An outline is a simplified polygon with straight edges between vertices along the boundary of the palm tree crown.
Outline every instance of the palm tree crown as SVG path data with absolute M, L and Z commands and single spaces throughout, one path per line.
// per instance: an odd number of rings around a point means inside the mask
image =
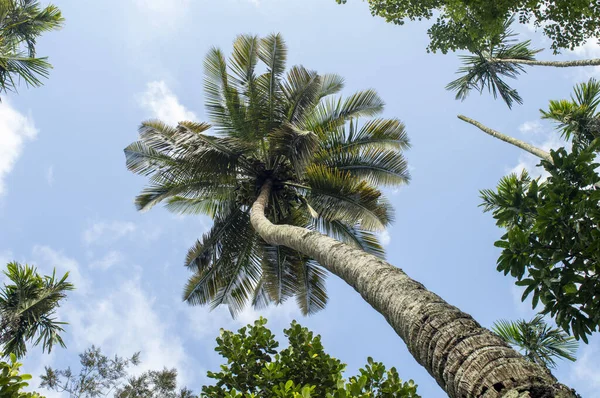
M 61 325 L 66 323 L 56 321 L 54 314 L 61 301 L 66 297 L 66 292 L 74 289 L 73 285 L 67 281 L 68 273 L 58 280 L 54 272 L 51 276 L 40 276 L 34 267 L 13 262 L 8 264 L 5 273 L 11 283 L 7 285 L 0 291 L 0 342 L 6 355 L 13 353 L 19 358 L 25 355 L 27 350 L 26 342 L 36 338 L 34 345 L 42 344 L 43 350 L 50 352 L 55 344 L 66 347 L 60 335 L 64 330 Z
M 170 211 L 186 214 L 207 214 L 213 218 L 214 225 L 190 250 L 184 263 L 193 273 L 184 290 L 183 299 L 191 304 L 228 305 L 233 316 L 249 302 L 258 307 L 281 302 L 294 295 L 303 313 L 311 313 L 324 307 L 327 299 L 324 282 L 325 272 L 315 261 L 291 249 L 266 244 L 253 229 L 250 220 L 250 209 L 266 181 L 272 184 L 267 215 L 275 224 L 289 224 L 320 231 L 368 252 L 381 256 L 385 253 L 376 235 L 393 220 L 392 207 L 377 187 L 381 185 L 398 185 L 408 182 L 407 165 L 400 151 L 409 147 L 403 124 L 399 120 L 378 118 L 362 122 L 359 118 L 376 116 L 385 106 L 375 90 L 360 91 L 344 99 L 334 95 L 343 89 L 343 78 L 333 74 L 322 75 L 301 66 L 294 66 L 285 74 L 287 48 L 281 36 L 277 34 L 260 39 L 256 36 L 242 35 L 235 40 L 229 63 L 219 49 L 211 49 L 205 59 L 205 79 L 206 111 L 211 124 L 183 120 L 175 128 L 156 120 L 144 122 L 139 129 L 140 139 L 125 149 L 127 166 L 131 171 L 149 177 L 150 183 L 135 200 L 138 209 L 145 210 L 162 201 Z
M 49 5 L 42 9 L 37 0 L 0 0 L 0 91 L 15 91 L 18 85 L 18 79 L 23 79 L 27 85 L 38 86 L 42 84 L 39 77 L 47 77 L 51 65 L 43 58 L 37 58 L 35 48 L 37 37 L 46 32 L 60 28 L 64 20 L 59 9 L 55 6 Z
M 496 322 L 492 328 L 493 331 L 514 347 L 520 349 L 529 360 L 547 368 L 554 368 L 556 365 L 555 359 L 557 358 L 575 361 L 575 354 L 578 347 L 578 343 L 574 337 L 568 335 L 560 329 L 549 326 L 543 319 L 542 315 L 537 315 L 531 321 L 519 320 L 515 322 L 503 320 Z
M 498 94 L 511 109 L 514 102 L 521 104 L 522 99 L 516 90 L 510 87 L 502 78 L 510 78 L 515 79 L 520 73 L 525 71 L 524 65 L 518 61 L 532 61 L 541 49 L 530 49 L 530 40 L 523 42 L 518 42 L 513 38 L 517 35 L 509 29 L 515 19 L 509 18 L 505 23 L 503 31 L 497 36 L 490 39 L 471 55 L 460 56 L 464 66 L 460 68 L 457 73 L 463 75 L 447 85 L 446 89 L 456 92 L 456 99 L 464 100 L 473 88 L 481 92 L 487 87 L 496 99 Z M 509 59 L 513 62 L 502 62 Z

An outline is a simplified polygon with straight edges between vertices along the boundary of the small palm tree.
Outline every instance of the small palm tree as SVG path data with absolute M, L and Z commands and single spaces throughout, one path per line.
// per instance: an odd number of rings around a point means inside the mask
M 47 61 L 47 57 L 37 58 L 35 47 L 37 38 L 43 33 L 60 28 L 64 21 L 60 11 L 56 6 L 51 5 L 41 8 L 38 0 L 0 0 L 0 92 L 15 91 L 21 78 L 29 86 L 39 86 L 43 83 L 39 79 L 47 77 L 51 66 Z
M 573 138 L 573 145 L 574 149 L 582 149 L 588 147 L 593 140 L 600 137 L 600 114 L 596 112 L 600 101 L 600 82 L 593 78 L 586 82 L 576 85 L 571 100 L 551 100 L 548 111 L 541 110 L 542 117 L 556 122 L 563 138 L 567 140 Z
M 494 323 L 492 330 L 511 345 L 522 352 L 531 361 L 547 368 L 555 368 L 556 364 L 555 359 L 566 359 L 572 361 L 576 360 L 575 355 L 578 348 L 578 343 L 574 337 L 568 335 L 560 329 L 549 326 L 544 320 L 542 315 L 537 315 L 531 321 L 519 320 L 515 322 L 503 320 Z
M 343 79 L 336 75 L 322 75 L 297 65 L 285 73 L 286 47 L 279 34 L 262 38 L 245 35 L 237 38 L 229 63 L 218 49 L 211 49 L 205 61 L 205 82 L 207 113 L 213 124 L 185 121 L 171 127 L 157 120 L 141 123 L 139 140 L 125 149 L 127 167 L 133 172 L 149 177 L 150 183 L 134 201 L 141 211 L 163 202 L 169 210 L 186 214 L 207 214 L 214 219 L 213 227 L 189 250 L 185 264 L 193 274 L 184 289 L 183 299 L 193 305 L 227 305 L 234 315 L 248 304 L 258 307 L 295 297 L 303 313 L 310 314 L 324 307 L 327 300 L 324 278 L 329 271 L 356 289 L 371 306 L 385 317 L 415 357 L 451 397 L 482 396 L 488 390 L 502 394 L 512 390 L 527 391 L 542 386 L 547 391 L 559 391 L 543 369 L 523 359 L 494 334 L 384 260 L 377 234 L 393 220 L 392 208 L 378 187 L 405 184 L 409 178 L 402 150 L 409 147 L 403 124 L 397 119 L 372 118 L 383 110 L 383 102 L 373 90 L 360 91 L 344 99 L 335 95 L 343 88 Z M 480 363 L 485 362 L 489 372 L 483 372 Z
M 545 66 L 562 67 L 595 66 L 600 65 L 600 59 L 593 59 L 569 61 L 540 61 L 535 59 L 535 55 L 543 50 L 530 48 L 531 41 L 517 42 L 515 38 L 516 34 L 510 30 L 510 26 L 513 22 L 514 18 L 510 18 L 505 22 L 504 29 L 501 34 L 490 39 L 482 45 L 480 49 L 472 55 L 459 56 L 465 65 L 460 68 L 457 73 L 463 75 L 447 85 L 446 89 L 456 92 L 456 99 L 464 100 L 471 90 L 475 89 L 481 92 L 487 87 L 496 99 L 498 95 L 504 100 L 510 109 L 515 101 L 522 105 L 522 99 L 516 90 L 510 87 L 503 78 L 510 78 L 515 79 L 525 70 L 525 66 Z
M 59 334 L 65 330 L 61 327 L 66 323 L 57 321 L 54 316 L 56 309 L 66 297 L 66 292 L 74 289 L 73 285 L 67 281 L 68 272 L 61 279 L 57 278 L 55 272 L 50 276 L 40 276 L 34 267 L 13 262 L 7 265 L 7 269 L 4 273 L 12 283 L 6 284 L 0 292 L 0 343 L 5 354 L 13 353 L 19 358 L 24 356 L 27 350 L 26 342 L 34 340 L 34 345 L 42 344 L 43 350 L 50 352 L 55 344 L 65 347 L 63 340 Z

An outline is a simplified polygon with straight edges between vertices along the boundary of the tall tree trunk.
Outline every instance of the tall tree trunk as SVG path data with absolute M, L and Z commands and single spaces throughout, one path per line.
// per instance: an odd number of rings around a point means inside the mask
M 524 150 L 538 157 L 546 160 L 552 163 L 552 159 L 549 153 L 543 150 L 516 138 L 503 134 L 484 125 L 478 122 L 463 115 L 458 115 L 458 118 L 477 127 L 486 133 L 494 137 L 511 144 Z
M 534 60 L 512 59 L 506 59 L 496 58 L 491 61 L 501 63 L 511 63 L 527 65 L 538 66 L 566 67 L 596 66 L 600 66 L 600 59 L 586 59 L 582 60 L 562 61 L 544 61 Z
M 274 225 L 265 216 L 264 210 L 267 205 L 272 183 L 266 180 L 256 201 L 252 206 L 251 219 L 252 225 L 262 238 L 270 244 L 287 246 L 313 258 L 329 271 L 342 279 L 351 286 L 376 310 L 383 315 L 399 336 L 403 339 L 414 358 L 435 378 L 438 383 L 451 398 L 500 397 L 528 397 L 532 398 L 571 397 L 575 396 L 568 388 L 555 382 L 541 367 L 527 360 L 507 345 L 502 339 L 480 325 L 469 315 L 452 306 L 417 282 L 408 277 L 404 272 L 381 259 L 314 231 L 290 225 Z

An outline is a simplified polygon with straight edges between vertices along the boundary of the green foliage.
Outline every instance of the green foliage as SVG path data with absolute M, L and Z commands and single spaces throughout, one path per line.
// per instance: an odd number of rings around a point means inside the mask
M 563 147 L 551 153 L 552 161 L 541 160 L 541 165 L 549 174 L 548 180 L 533 179 L 524 171 L 519 177 L 515 174 L 503 177 L 496 190 L 483 190 L 482 194 L 484 211 L 492 211 L 498 225 L 508 230 L 495 245 L 503 249 L 498 261 L 498 270 L 517 278 L 516 284 L 525 288 L 522 300 L 531 295 L 534 308 L 541 303 L 544 314 L 550 314 L 564 330 L 587 342 L 587 336 L 600 327 L 600 304 L 597 299 L 600 294 L 598 279 L 600 271 L 600 188 L 597 157 L 600 147 L 600 122 L 596 109 L 600 101 L 600 84 L 593 79 L 576 87 L 572 100 L 551 101 L 549 111 L 542 111 L 543 117 L 556 121 L 564 138 L 572 140 L 572 152 L 568 153 Z
M 261 38 L 244 34 L 235 40 L 231 57 L 227 60 L 219 49 L 211 49 L 205 59 L 206 110 L 212 124 L 181 121 L 177 126 L 169 126 L 159 121 L 146 121 L 139 129 L 140 139 L 125 149 L 127 167 L 135 173 L 149 177 L 150 183 L 135 200 L 139 210 L 146 210 L 161 202 L 170 210 L 182 214 L 206 214 L 214 219 L 213 227 L 189 250 L 185 263 L 193 274 L 184 289 L 183 299 L 193 305 L 227 305 L 234 316 L 248 304 L 260 307 L 294 297 L 304 314 L 321 310 L 326 305 L 325 270 L 313 260 L 295 251 L 266 244 L 253 229 L 250 222 L 250 209 L 264 183 L 270 179 L 272 188 L 266 215 L 273 223 L 293 225 L 319 231 L 363 250 L 384 257 L 384 251 L 376 235 L 393 220 L 393 210 L 379 188 L 380 184 L 392 186 L 407 183 L 409 176 L 406 162 L 401 152 L 409 146 L 403 124 L 396 119 L 368 119 L 382 112 L 384 103 L 374 90 L 360 91 L 345 98 L 335 96 L 343 87 L 343 79 L 336 75 L 322 75 L 297 65 L 285 72 L 287 47 L 279 34 Z
M 16 91 L 20 78 L 29 86 L 38 86 L 42 84 L 40 78 L 47 78 L 51 66 L 45 57 L 36 57 L 35 47 L 37 38 L 47 31 L 55 30 L 61 27 L 64 20 L 59 9 L 51 4 L 42 9 L 37 0 L 0 0 L 0 92 Z
M 530 321 L 518 320 L 514 322 L 503 320 L 494 323 L 492 330 L 515 348 L 521 350 L 525 357 L 531 361 L 547 368 L 554 368 L 556 365 L 555 358 L 576 361 L 575 355 L 578 347 L 578 344 L 572 336 L 568 336 L 562 329 L 553 328 L 546 323 L 541 315 L 537 315 Z
M 24 392 L 20 390 L 29 385 L 26 381 L 32 378 L 30 374 L 20 374 L 19 370 L 22 365 L 21 363 L 17 362 L 17 357 L 13 354 L 9 355 L 10 362 L 0 361 L 0 397 L 5 398 L 45 398 L 34 392 Z M 1 358 L 4 355 L 0 355 Z
M 515 35 L 509 28 L 513 21 L 513 17 L 506 21 L 502 32 L 491 39 L 487 39 L 480 45 L 472 49 L 473 55 L 464 55 L 460 56 L 464 66 L 460 68 L 457 73 L 463 75 L 447 85 L 446 89 L 456 92 L 456 99 L 464 100 L 471 90 L 475 89 L 481 93 L 486 87 L 492 93 L 495 99 L 499 95 L 511 109 L 514 102 L 521 104 L 522 99 L 516 90 L 510 87 L 502 78 L 510 78 L 515 79 L 521 72 L 525 72 L 525 67 L 514 60 L 535 60 L 535 54 L 542 50 L 529 49 L 530 41 L 518 42 L 514 39 Z M 511 60 L 511 62 L 503 62 L 503 60 Z
M 587 40 L 600 37 L 600 6 L 599 2 L 566 0 L 498 0 L 494 1 L 484 0 L 368 0 L 372 15 L 382 17 L 388 22 L 401 25 L 407 20 L 418 20 L 436 18 L 435 23 L 427 30 L 431 40 L 427 50 L 445 52 L 463 49 L 472 51 L 488 38 L 498 35 L 502 30 L 505 20 L 514 15 L 518 17 L 519 22 L 523 24 L 533 23 L 539 29 L 552 41 L 551 48 L 556 52 L 565 48 L 572 49 L 582 44 Z M 335 0 L 339 3 L 346 3 L 347 0 Z
M 54 315 L 61 302 L 66 298 L 66 292 L 73 290 L 74 286 L 67 281 L 68 273 L 58 280 L 55 272 L 50 276 L 40 276 L 35 267 L 12 262 L 7 265 L 7 270 L 3 272 L 11 283 L 5 284 L 0 292 L 0 342 L 5 352 L 12 352 L 19 358 L 23 357 L 27 351 L 26 343 L 32 340 L 34 345 L 42 344 L 43 350 L 50 352 L 55 344 L 66 347 L 59 333 L 64 332 L 63 326 L 67 323 L 57 321 Z
M 112 358 L 102 354 L 101 349 L 93 346 L 79 355 L 81 368 L 77 375 L 69 367 L 62 370 L 56 370 L 49 367 L 45 367 L 45 374 L 41 376 L 41 387 L 67 394 L 71 398 L 86 398 L 105 397 L 111 395 L 115 398 L 196 398 L 187 388 L 177 389 L 177 370 L 165 368 L 161 371 L 147 371 L 136 377 L 127 378 L 129 367 L 140 365 L 140 352 L 136 353 L 130 358 L 124 358 L 116 355 Z
M 385 366 L 369 358 L 366 366 L 360 370 L 360 375 L 352 377 L 346 382 L 341 376 L 346 366 L 337 359 L 325 353 L 320 338 L 294 321 L 289 328 L 283 331 L 289 343 L 288 347 L 277 352 L 278 345 L 272 332 L 265 326 L 266 320 L 261 318 L 253 324 L 242 328 L 236 333 L 222 330 L 217 342 L 216 351 L 227 360 L 219 372 L 208 372 L 208 377 L 217 380 L 214 385 L 203 387 L 201 397 L 212 398 L 235 398 L 266 397 L 297 398 L 320 397 L 336 398 L 357 397 L 393 397 L 418 398 L 414 381 L 401 382 L 394 367 L 386 371 Z

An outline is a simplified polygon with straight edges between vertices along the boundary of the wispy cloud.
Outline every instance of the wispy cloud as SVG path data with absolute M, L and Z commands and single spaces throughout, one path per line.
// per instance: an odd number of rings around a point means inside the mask
M 172 92 L 164 81 L 154 81 L 148 83 L 145 91 L 137 96 L 139 105 L 152 117 L 172 125 L 176 124 L 180 121 L 191 120 L 197 120 L 197 116 L 180 103 L 176 95 Z
M 102 221 L 98 222 L 95 222 L 88 227 L 83 233 L 82 239 L 84 243 L 88 245 L 95 244 L 101 244 L 112 243 L 136 231 L 136 226 L 133 222 L 115 221 Z
M 123 255 L 119 251 L 111 250 L 110 252 L 106 253 L 106 255 L 99 259 L 95 260 L 90 263 L 89 267 L 93 269 L 97 269 L 106 270 L 119 263 L 123 261 Z
M 74 259 L 67 256 L 62 251 L 56 250 L 51 247 L 43 245 L 36 245 L 33 249 L 33 254 L 34 262 L 42 274 L 51 274 L 53 269 L 56 269 L 57 275 L 62 276 L 65 272 L 69 272 L 69 281 L 75 285 L 76 291 L 81 294 L 87 294 L 89 285 L 87 280 L 82 276 L 78 262 Z
M 49 166 L 46 172 L 46 180 L 49 186 L 52 187 L 54 183 L 54 168 L 53 166 Z
M 5 178 L 12 170 L 16 162 L 22 153 L 25 143 L 35 138 L 38 132 L 34 125 L 34 122 L 31 116 L 25 116 L 12 107 L 10 103 L 5 97 L 0 104 L 0 196 L 5 192 Z

